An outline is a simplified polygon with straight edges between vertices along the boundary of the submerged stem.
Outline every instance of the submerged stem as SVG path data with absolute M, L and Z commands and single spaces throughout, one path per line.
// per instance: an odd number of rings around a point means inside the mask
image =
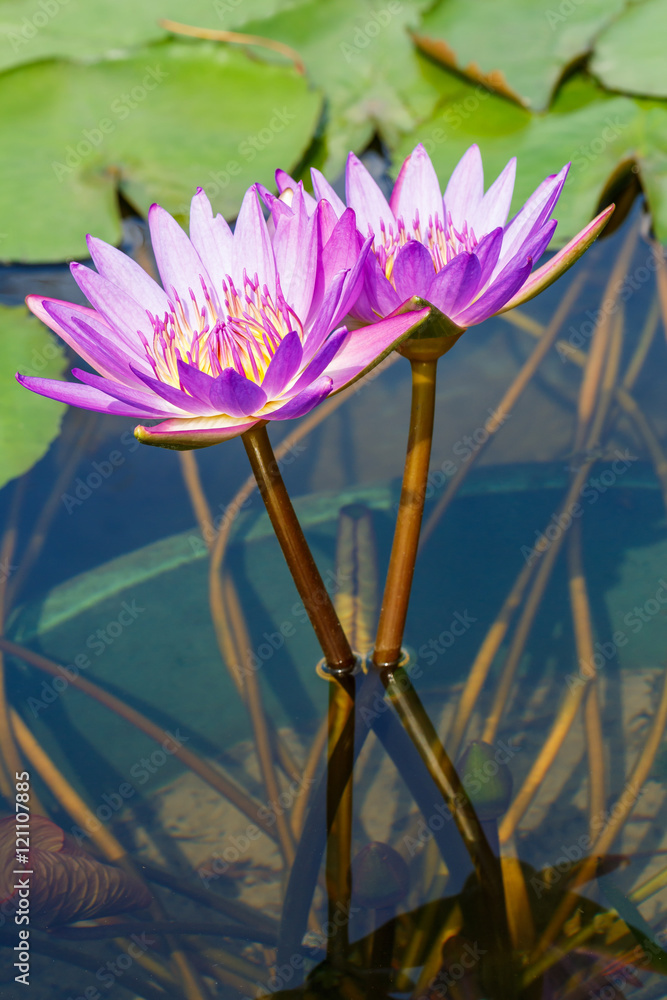
M 299 523 L 280 472 L 264 423 L 245 432 L 242 437 L 262 498 L 291 573 L 329 667 L 338 673 L 349 673 L 354 669 L 356 661 Z
M 434 416 L 437 358 L 427 360 L 411 359 L 412 377 L 412 400 L 407 451 L 399 509 L 381 610 L 373 660 L 378 668 L 395 664 L 399 661 L 418 547 L 425 497 L 431 450 Z
M 340 743 L 344 753 L 337 768 L 329 767 L 327 773 L 327 825 L 326 880 L 328 903 L 328 923 L 334 929 L 327 942 L 327 957 L 332 965 L 341 970 L 345 967 L 349 945 L 349 934 L 348 930 L 351 892 L 351 876 L 350 872 L 353 816 L 353 787 L 352 778 L 355 756 L 353 740 L 344 740 Z M 347 721 L 354 713 L 355 685 L 354 677 L 348 675 L 340 680 L 331 680 L 330 685 L 328 727 L 329 761 L 343 733 Z

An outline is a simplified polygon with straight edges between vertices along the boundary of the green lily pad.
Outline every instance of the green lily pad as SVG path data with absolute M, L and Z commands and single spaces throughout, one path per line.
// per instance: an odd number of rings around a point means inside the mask
M 66 406 L 62 403 L 39 396 L 22 387 L 15 379 L 16 372 L 44 377 L 55 378 L 61 377 L 66 367 L 64 351 L 47 329 L 24 308 L 12 308 L 0 306 L 0 441 L 0 488 L 12 479 L 23 474 L 42 457 L 59 432 L 61 422 Z
M 158 22 L 166 18 L 192 25 L 229 30 L 242 20 L 272 16 L 279 10 L 293 6 L 302 0 L 201 0 L 127 0 L 3 0 L 0 9 L 0 70 L 26 63 L 55 58 L 66 58 L 89 61 L 102 58 L 117 58 L 119 52 L 164 39 L 168 33 Z
M 588 53 L 596 36 L 625 6 L 624 0 L 523 0 L 513 0 L 500 4 L 495 0 L 448 0 L 437 5 L 425 16 L 415 40 L 428 54 L 477 81 L 484 80 L 495 89 L 534 109 L 545 109 L 565 70 Z
M 667 109 L 628 97 L 608 95 L 585 77 L 575 76 L 561 88 L 549 115 L 535 115 L 502 98 L 467 85 L 439 107 L 434 116 L 405 137 L 395 152 L 393 171 L 396 175 L 401 162 L 421 140 L 432 157 L 443 187 L 460 157 L 473 142 L 478 142 L 482 153 L 487 187 L 513 154 L 518 158 L 517 182 L 511 212 L 515 212 L 540 182 L 570 160 L 573 164 L 555 213 L 559 221 L 553 246 L 562 246 L 582 228 L 595 213 L 606 184 L 621 162 L 633 162 L 644 186 L 659 238 L 667 241 Z
M 667 97 L 667 60 L 665 56 L 665 40 L 667 36 L 667 6 L 663 0 L 644 0 L 639 3 L 629 4 L 621 16 L 602 32 L 596 43 L 591 70 L 605 86 L 612 89 L 641 95 Z
M 416 28 L 421 11 L 427 6 L 429 0 L 389 0 L 380 7 L 369 0 L 309 0 L 298 7 L 263 20 L 234 21 L 234 28 L 271 38 L 291 46 L 302 56 L 309 76 L 326 93 L 326 129 L 318 165 L 333 176 L 340 170 L 350 149 L 361 151 L 377 132 L 390 148 L 419 121 L 430 115 L 440 96 L 437 84 L 424 72 L 410 39 L 409 31 Z
M 185 221 L 197 185 L 205 188 L 216 210 L 233 218 L 246 188 L 255 181 L 272 184 L 275 165 L 283 164 L 288 170 L 304 156 L 321 114 L 321 97 L 290 67 L 252 61 L 239 49 L 204 43 L 177 43 L 152 45 L 128 57 L 84 66 L 58 61 L 28 65 L 0 75 L 0 212 L 5 237 L 0 245 L 0 255 L 7 260 L 59 260 L 86 255 L 84 236 L 88 231 L 114 244 L 120 238 L 120 220 L 116 197 L 117 186 L 142 213 L 155 201 Z

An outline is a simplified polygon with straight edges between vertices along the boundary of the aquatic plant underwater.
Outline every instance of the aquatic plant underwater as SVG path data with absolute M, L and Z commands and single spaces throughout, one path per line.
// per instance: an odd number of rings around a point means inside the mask
M 34 948 L 88 969 L 96 964 L 61 941 L 156 934 L 164 947 L 139 953 L 126 982 L 141 997 L 176 996 L 205 1000 L 217 984 L 223 995 L 340 997 L 507 998 L 613 996 L 618 983 L 637 983 L 638 969 L 666 973 L 667 954 L 636 906 L 667 883 L 663 872 L 625 897 L 612 878 L 624 858 L 608 853 L 651 768 L 667 721 L 667 683 L 628 785 L 636 794 L 607 812 L 596 668 L 574 682 L 529 773 L 517 793 L 494 745 L 525 642 L 566 532 L 540 536 L 472 666 L 444 741 L 411 682 L 412 663 L 402 643 L 428 483 L 438 361 L 471 326 L 527 302 L 574 264 L 604 228 L 614 210 L 611 205 L 542 267 L 532 270 L 554 235 L 554 212 L 568 169 L 547 178 L 508 223 L 514 160 L 485 193 L 479 150 L 468 150 L 443 192 L 425 148 L 418 146 L 404 163 L 389 202 L 355 155 L 347 159 L 347 208 L 318 170 L 313 172 L 314 197 L 279 169 L 276 195 L 259 185 L 248 189 L 233 233 L 200 188 L 192 200 L 189 239 L 169 213 L 153 205 L 149 223 L 161 285 L 133 260 L 101 240 L 88 238 L 95 271 L 74 263 L 71 273 L 93 308 L 32 296 L 28 306 L 99 374 L 74 368 L 75 383 L 18 374 L 26 388 L 75 406 L 161 422 L 135 428 L 139 442 L 181 450 L 184 475 L 202 525 L 211 520 L 192 451 L 241 435 L 255 477 L 239 491 L 234 508 L 257 486 L 324 656 L 316 669 L 329 690 L 329 710 L 302 771 L 264 709 L 255 671 L 243 659 L 250 646 L 235 584 L 223 564 L 234 518 L 225 520 L 210 544 L 210 604 L 223 657 L 252 721 L 261 777 L 269 802 L 277 802 L 287 780 L 311 788 L 291 809 L 268 816 L 246 790 L 196 753 L 178 744 L 169 750 L 250 819 L 249 840 L 261 831 L 277 841 L 285 865 L 281 920 L 132 859 L 106 826 L 90 826 L 90 810 L 4 699 L 0 724 L 4 787 L 24 756 L 73 820 L 90 830 L 99 860 L 74 845 L 31 798 L 33 921 L 49 933 L 34 935 Z M 410 361 L 412 398 L 406 459 L 391 555 L 374 640 L 368 558 L 370 529 L 363 508 L 341 510 L 338 559 L 360 563 L 354 582 L 330 598 L 279 472 L 280 455 L 337 407 L 342 392 L 396 352 Z M 631 394 L 658 322 L 653 313 L 620 380 L 622 317 L 601 310 L 588 354 L 563 345 L 583 371 L 571 483 L 555 521 L 566 524 L 571 603 L 580 663 L 594 663 L 593 633 L 581 558 L 581 522 L 571 514 L 616 412 L 634 420 L 656 463 L 667 500 L 663 452 Z M 535 872 L 512 850 L 514 834 L 584 703 L 589 761 L 590 836 L 558 869 Z M 426 863 L 414 868 L 389 844 L 371 842 L 352 855 L 355 763 L 372 731 L 396 767 L 433 833 Z M 553 344 L 578 286 L 575 281 L 546 329 L 485 430 L 495 434 Z M 511 617 L 526 598 L 480 740 L 464 742 L 473 711 Z M 170 737 L 146 716 L 86 678 L 69 681 L 163 745 Z M 147 883 L 163 885 L 224 917 L 227 922 L 171 920 Z M 57 678 L 57 663 L 2 637 L 0 649 Z M 445 889 L 436 900 L 405 910 L 412 878 Z M 4 886 L 12 884 L 14 820 L 0 827 Z M 266 427 L 311 413 L 274 453 Z M 425 526 L 428 536 L 469 469 L 461 465 Z M 612 295 L 638 236 L 632 227 L 605 292 Z M 594 902 L 577 890 L 598 879 L 608 906 Z M 325 910 L 313 904 L 324 856 Z M 1 554 L 10 560 L 15 540 L 10 523 Z M 199 946 L 197 935 L 220 937 L 225 946 Z M 130 919 L 115 915 L 140 908 L 149 915 Z M 432 824 L 434 799 L 443 804 Z

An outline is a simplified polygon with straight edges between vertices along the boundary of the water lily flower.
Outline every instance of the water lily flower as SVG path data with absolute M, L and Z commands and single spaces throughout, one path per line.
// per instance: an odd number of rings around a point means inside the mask
M 382 360 L 429 311 L 391 316 L 370 331 L 350 331 L 340 323 L 353 307 L 363 285 L 363 269 L 372 239 L 359 243 L 354 212 L 346 209 L 338 216 L 324 200 L 314 210 L 297 191 L 289 214 L 268 228 L 261 211 L 257 189 L 253 186 L 246 192 L 233 234 L 221 215 L 214 216 L 205 192 L 199 188 L 191 203 L 190 238 L 164 209 L 153 204 L 148 220 L 162 288 L 134 260 L 99 239 L 88 237 L 88 247 L 97 270 L 73 263 L 72 274 L 93 308 L 31 295 L 26 301 L 31 310 L 81 356 L 98 374 L 73 368 L 77 383 L 18 375 L 21 384 L 42 395 L 91 410 L 162 421 L 155 426 L 137 426 L 135 434 L 142 442 L 174 448 L 200 448 L 241 434 L 260 422 L 301 417 L 332 393 L 342 391 Z
M 557 224 L 551 217 L 565 181 L 570 164 L 545 179 L 511 220 L 507 221 L 514 185 L 517 158 L 513 158 L 485 193 L 481 154 L 477 145 L 471 146 L 456 166 L 443 195 L 433 164 L 421 143 L 403 163 L 389 201 L 359 159 L 350 152 L 346 170 L 346 200 L 355 211 L 361 237 L 373 236 L 372 252 L 367 259 L 365 289 L 354 307 L 354 315 L 368 324 L 389 314 L 415 296 L 433 305 L 459 329 L 464 329 L 532 298 L 569 268 L 591 244 L 611 216 L 611 205 L 543 266 L 531 274 L 533 266 L 549 245 Z M 347 208 L 322 174 L 312 169 L 314 196 L 310 203 L 311 212 L 319 200 L 326 199 L 340 218 Z M 276 176 L 280 199 L 268 198 L 274 219 L 286 211 L 281 203 L 291 201 L 297 184 L 281 170 Z

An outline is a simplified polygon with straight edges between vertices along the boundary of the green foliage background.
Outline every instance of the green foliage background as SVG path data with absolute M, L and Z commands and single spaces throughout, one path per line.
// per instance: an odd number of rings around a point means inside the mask
M 444 183 L 459 158 L 472 141 L 480 143 L 489 184 L 512 154 L 519 157 L 515 209 L 546 175 L 573 161 L 560 206 L 554 246 L 564 244 L 612 194 L 644 188 L 659 239 L 667 240 L 667 0 L 405 0 L 0 0 L 0 261 L 47 262 L 86 257 L 85 236 L 89 231 L 112 243 L 120 242 L 120 195 L 141 215 L 157 200 L 186 225 L 190 198 L 199 184 L 205 188 L 216 210 L 233 220 L 246 187 L 257 180 L 271 186 L 278 165 L 309 181 L 309 166 L 316 165 L 334 179 L 343 168 L 348 150 L 360 153 L 375 139 L 388 151 L 394 173 L 417 142 L 424 142 Z M 30 466 L 57 433 L 63 407 L 5 387 L 14 370 L 47 348 L 49 335 L 20 310 L 0 310 L 5 433 L 0 438 L 1 484 Z M 203 28 L 256 35 L 294 49 L 294 62 L 273 48 L 186 37 L 160 24 L 166 18 Z M 58 352 L 49 359 L 47 375 L 59 377 L 65 360 Z

